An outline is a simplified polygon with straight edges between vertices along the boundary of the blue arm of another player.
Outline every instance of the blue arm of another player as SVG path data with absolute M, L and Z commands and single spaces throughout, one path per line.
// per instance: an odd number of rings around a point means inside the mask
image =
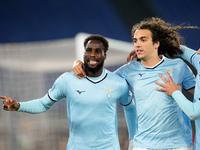
M 135 139 L 134 138 L 134 137 L 136 130 L 136 112 L 135 103 L 134 105 L 133 100 L 129 105 L 125 106 L 123 106 L 124 108 L 126 121 L 127 123 L 129 134 L 129 140 Z
M 191 102 L 183 95 L 181 91 L 177 90 L 178 91 L 173 92 L 172 96 L 177 103 L 180 107 L 186 114 L 190 119 L 195 120 L 200 118 L 200 100 L 199 100 L 194 103 Z
M 55 102 L 51 100 L 48 96 L 49 95 L 45 95 L 43 98 L 29 101 L 25 102 L 19 102 L 20 106 L 20 108 L 16 111 L 22 112 L 33 113 L 33 114 L 45 112 L 52 106 Z
M 181 45 L 180 46 L 180 47 L 183 52 L 183 54 L 179 55 L 181 57 L 186 60 L 190 63 L 192 63 L 192 59 L 191 61 L 193 55 L 196 54 L 197 51 L 194 50 L 185 46 Z

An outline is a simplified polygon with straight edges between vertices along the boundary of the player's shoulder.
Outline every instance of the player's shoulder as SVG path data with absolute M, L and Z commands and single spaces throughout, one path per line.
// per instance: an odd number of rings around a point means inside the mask
M 192 62 L 195 61 L 199 62 L 200 65 L 200 54 L 195 53 L 192 57 L 191 60 L 192 58 Z
M 63 73 L 58 77 L 61 79 L 67 80 L 71 80 L 73 78 L 77 78 L 73 71 L 69 72 L 65 72 Z
M 140 63 L 137 61 L 132 61 L 130 62 L 129 62 L 123 65 L 116 70 L 117 71 L 118 71 L 122 72 L 127 73 L 131 70 L 134 70 L 139 67 Z
M 123 78 L 114 73 L 107 70 L 107 74 L 109 78 L 109 80 L 113 80 L 117 82 L 125 82 L 127 81 Z
M 166 61 L 177 64 L 181 65 L 185 65 L 186 63 L 180 58 L 172 58 L 174 59 L 165 57 L 165 61 Z
M 165 57 L 165 60 L 171 61 L 184 62 L 181 58 L 177 57 L 175 58 L 171 58 Z
M 136 66 L 140 64 L 139 61 L 131 61 L 127 63 L 122 66 L 123 67 L 128 67 L 126 68 Z

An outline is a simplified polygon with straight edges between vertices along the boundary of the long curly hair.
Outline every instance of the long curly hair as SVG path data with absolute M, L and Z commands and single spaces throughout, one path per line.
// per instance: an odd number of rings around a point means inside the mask
M 152 35 L 152 39 L 153 43 L 160 41 L 160 45 L 158 49 L 158 53 L 159 55 L 162 54 L 170 58 L 174 58 L 178 55 L 176 54 L 182 54 L 183 52 L 180 48 L 180 40 L 183 39 L 176 31 L 178 30 L 190 28 L 199 28 L 195 26 L 180 26 L 182 25 L 174 26 L 174 27 L 169 23 L 166 22 L 160 18 L 152 17 L 153 18 L 149 18 L 145 19 L 139 23 L 134 25 L 132 28 L 131 35 L 132 33 L 132 38 L 134 38 L 134 34 L 136 30 L 141 29 L 147 29 L 151 31 Z

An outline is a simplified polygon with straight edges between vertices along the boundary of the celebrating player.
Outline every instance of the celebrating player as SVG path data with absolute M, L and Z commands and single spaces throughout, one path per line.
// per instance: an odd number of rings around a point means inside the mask
M 24 102 L 17 103 L 16 101 L 8 97 L 0 96 L 0 98 L 4 99 L 3 103 L 4 105 L 3 109 L 9 111 L 14 111 L 32 113 L 41 113 L 46 111 L 55 103 L 63 98 L 67 99 L 68 116 L 70 131 L 67 150 L 78 150 L 82 149 L 89 150 L 99 149 L 116 150 L 120 150 L 119 142 L 118 138 L 116 120 L 117 114 L 117 100 L 124 106 L 129 132 L 130 139 L 132 139 L 135 131 L 135 124 L 134 120 L 135 112 L 135 107 L 132 101 L 132 97 L 129 93 L 129 89 L 125 80 L 110 72 L 104 68 L 104 61 L 106 58 L 106 53 L 109 47 L 108 42 L 103 36 L 97 35 L 92 35 L 85 39 L 84 44 L 85 51 L 84 56 L 84 65 L 87 76 L 87 78 L 81 80 L 76 77 L 73 72 L 63 73 L 55 82 L 53 86 L 43 98 Z
M 184 27 L 180 26 L 174 27 L 170 24 L 159 18 L 148 18 L 133 26 L 132 31 L 134 46 L 138 61 L 133 61 L 119 68 L 115 73 L 116 74 L 126 79 L 126 80 L 131 87 L 136 106 L 137 114 L 137 131 L 133 141 L 134 145 L 133 150 L 188 150 L 192 150 L 192 135 L 190 123 L 190 119 L 185 115 L 173 98 L 164 92 L 160 92 L 155 89 L 159 87 L 154 82 L 155 80 L 160 81 L 159 74 L 164 74 L 169 71 L 170 73 L 176 83 L 180 82 L 184 89 L 189 90 L 193 92 L 195 84 L 195 79 L 193 74 L 187 65 L 179 58 L 173 59 L 168 58 L 175 58 L 176 55 L 183 53 L 180 48 L 179 34 L 175 31 L 186 28 L 196 28 L 189 26 Z M 83 68 L 82 70 L 80 61 L 77 61 L 73 69 L 76 74 L 84 78 Z

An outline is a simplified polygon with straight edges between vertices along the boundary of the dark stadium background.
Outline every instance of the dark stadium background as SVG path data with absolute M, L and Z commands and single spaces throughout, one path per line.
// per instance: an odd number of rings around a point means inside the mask
M 74 38 L 78 32 L 83 32 L 93 34 L 100 34 L 106 37 L 123 41 L 132 42 L 131 35 L 131 29 L 134 24 L 148 17 L 160 17 L 166 21 L 176 25 L 182 24 L 196 26 L 200 27 L 199 11 L 200 5 L 200 0 L 0 0 L 0 44 L 15 43 L 37 42 L 44 41 L 70 38 Z M 10 150 L 14 148 L 16 150 L 25 150 L 40 149 L 44 150 L 49 148 L 56 149 L 66 147 L 68 133 L 65 128 L 66 114 L 59 113 L 67 109 L 63 102 L 59 102 L 57 106 L 52 108 L 50 112 L 41 117 L 37 115 L 31 119 L 41 121 L 39 122 L 31 124 L 29 120 L 18 129 L 15 123 L 25 120 L 17 117 L 31 118 L 30 114 L 18 114 L 14 115 L 7 112 L 0 111 L 0 118 L 6 119 L 0 124 L 0 147 L 6 150 Z M 196 50 L 200 47 L 200 30 L 196 29 L 186 29 L 178 32 L 184 37 L 184 44 Z M 0 67 L 0 94 L 4 94 L 6 89 L 14 86 L 13 84 L 6 87 L 7 80 L 12 83 L 9 79 L 20 75 L 11 70 Z M 33 126 L 38 126 L 39 134 L 36 132 L 33 138 L 34 140 L 34 146 L 25 139 L 23 144 L 18 142 L 17 138 L 20 133 L 14 133 L 17 131 L 26 131 L 29 139 L 31 139 L 33 135 L 29 135 L 33 131 Z M 120 142 L 122 150 L 126 150 L 128 141 L 127 130 L 119 126 L 119 130 Z M 53 82 L 62 72 L 55 72 L 53 73 L 45 73 L 44 75 L 48 82 L 45 82 L 45 88 L 47 91 Z M 55 130 L 53 123 L 53 120 L 43 120 L 47 115 L 50 119 L 54 117 L 61 121 L 60 123 L 60 128 Z M 51 130 L 51 134 L 55 134 L 53 138 L 52 135 L 41 135 L 47 127 Z M 112 71 L 116 69 L 120 65 L 112 65 L 107 68 Z M 22 80 L 22 84 L 25 88 L 34 85 L 34 82 L 27 86 Z M 7 128 L 5 131 L 3 122 L 10 122 L 14 124 L 6 124 Z M 12 118 L 9 120 L 3 116 L 7 114 Z M 192 99 L 191 95 L 185 92 L 190 99 Z M 11 75 L 4 77 L 3 73 Z M 120 106 L 119 109 L 122 113 L 123 110 Z M 124 117 L 120 112 L 119 117 Z M 43 143 L 48 143 L 44 147 Z M 124 123 L 124 119 L 120 121 Z M 47 126 L 43 126 L 47 122 Z M 43 137 L 43 141 L 39 140 Z M 38 74 L 38 81 L 40 77 Z M 21 148 L 23 147 L 30 147 L 28 148 Z M 25 95 L 27 93 L 21 93 Z M 38 97 L 36 92 L 36 98 Z M 59 136 L 56 135 L 59 132 Z M 25 143 L 28 145 L 23 145 Z
M 97 1 L 91 0 L 39 0 L 0 0 L 0 34 L 1 32 L 0 43 L 13 42 L 38 41 L 53 39 L 70 38 L 75 36 L 79 32 L 94 33 L 98 33 L 111 38 L 127 41 L 131 41 L 131 36 L 130 32 L 132 25 L 147 17 L 158 16 L 156 17 L 161 17 L 165 20 L 175 24 L 180 24 L 184 23 L 196 26 L 200 26 L 199 12 L 200 0 L 133 0 L 101 0 Z M 200 47 L 200 31 L 191 29 L 180 31 L 181 35 L 185 37 L 186 44 L 190 47 L 196 49 Z

